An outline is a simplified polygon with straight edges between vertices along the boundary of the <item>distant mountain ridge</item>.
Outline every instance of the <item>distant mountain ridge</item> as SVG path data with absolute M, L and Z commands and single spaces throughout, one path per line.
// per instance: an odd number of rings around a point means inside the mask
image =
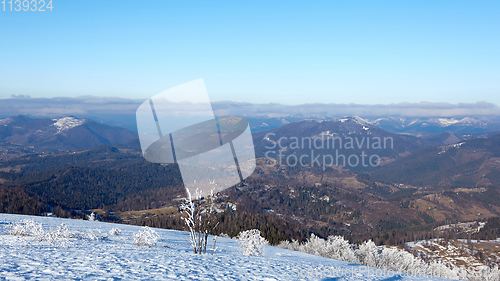
M 357 116 L 330 120 L 305 120 L 287 124 L 276 129 L 254 133 L 254 142 L 257 157 L 270 157 L 275 159 L 282 153 L 285 157 L 299 158 L 303 156 L 304 161 L 313 161 L 314 155 L 321 155 L 320 159 L 331 160 L 330 156 L 335 159 L 335 165 L 339 159 L 344 167 L 344 156 L 347 160 L 352 154 L 353 159 L 361 159 L 362 155 L 366 154 L 368 158 L 373 155 L 385 159 L 395 159 L 430 145 L 426 140 L 415 136 L 390 133 Z M 350 167 L 355 170 L 363 168 L 362 164 L 357 164 Z M 299 143 L 297 148 L 296 139 Z
M 136 134 L 124 128 L 114 127 L 98 123 L 88 119 L 71 117 L 35 119 L 20 115 L 11 117 L 0 119 L 0 147 L 4 153 L 8 152 L 29 150 L 25 152 L 72 151 L 86 149 L 102 145 L 111 144 L 120 144 L 125 143 L 137 138 Z
M 437 134 L 449 131 L 456 133 L 476 133 L 495 132 L 500 131 L 500 123 L 488 120 L 477 118 L 468 117 L 458 118 L 448 118 L 438 117 L 428 118 L 406 117 L 399 116 L 401 117 L 387 117 L 374 119 L 370 119 L 370 123 L 390 132 L 399 133 L 428 133 Z
M 382 163 L 403 157 L 427 147 L 434 146 L 450 145 L 473 139 L 488 138 L 499 133 L 497 132 L 485 132 L 473 134 L 463 134 L 450 131 L 445 131 L 438 133 L 422 133 L 416 134 L 392 132 L 379 127 L 372 121 L 356 116 L 352 116 L 331 120 L 304 120 L 287 124 L 271 130 L 257 132 L 253 133 L 254 142 L 257 157 L 271 156 L 274 160 L 279 153 L 285 157 L 292 155 L 292 160 L 303 155 L 310 155 L 313 150 L 315 155 L 331 155 L 336 158 L 338 153 L 346 156 L 355 155 L 359 156 L 363 153 L 370 155 L 377 155 L 382 159 Z M 313 141 L 316 137 L 324 140 L 318 140 L 309 148 L 309 138 Z M 297 147 L 293 138 L 298 138 L 301 148 Z M 442 127 L 447 129 L 445 120 L 441 120 Z M 341 142 L 334 138 L 342 138 L 342 147 L 338 146 Z M 380 147 L 375 144 L 379 139 L 382 143 Z M 303 160 L 312 159 L 312 157 L 304 156 Z M 361 165 L 356 165 L 352 169 L 357 170 Z M 332 147 L 332 143 L 336 143 L 337 147 Z M 457 124 L 461 121 L 449 123 Z M 353 145 L 348 144 L 352 141 Z M 322 141 L 324 145 L 320 146 Z
M 446 132 L 450 132 L 462 134 L 471 134 L 495 132 L 500 132 L 500 122 L 476 117 L 451 118 L 445 117 L 408 117 L 402 116 L 378 117 L 366 117 L 362 116 L 361 118 L 370 124 L 378 127 L 392 133 L 406 133 L 418 135 L 425 134 L 438 134 Z M 308 120 L 326 120 L 330 121 L 342 119 L 347 117 L 338 118 L 331 116 L 324 116 L 323 118 L 307 116 L 295 116 L 273 117 L 272 114 L 255 117 L 246 117 L 249 121 L 251 128 L 253 132 L 275 129 L 292 122 Z

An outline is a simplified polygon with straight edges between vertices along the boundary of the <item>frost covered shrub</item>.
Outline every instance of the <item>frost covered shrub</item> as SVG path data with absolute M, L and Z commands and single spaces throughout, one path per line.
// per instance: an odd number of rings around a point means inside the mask
M 325 240 L 320 238 L 313 234 L 312 234 L 310 238 L 308 238 L 306 242 L 300 245 L 299 250 L 299 251 L 310 254 L 314 255 L 323 256 L 327 256 L 326 251 L 326 242 Z
M 383 261 L 380 260 L 381 253 L 381 249 L 380 251 L 373 241 L 369 240 L 364 242 L 360 245 L 359 246 L 357 252 L 356 250 L 356 254 L 361 264 L 371 267 L 378 267 L 379 263 Z
M 89 230 L 84 233 L 84 237 L 83 238 L 90 240 L 96 240 L 103 239 L 106 237 L 102 235 L 101 234 L 100 230 L 96 229 L 97 230 Z
M 358 259 L 355 252 L 355 246 L 350 244 L 343 237 L 339 236 L 329 236 L 327 240 L 320 238 L 313 234 L 312 234 L 310 238 L 305 242 L 301 244 L 296 240 L 288 241 L 281 241 L 278 245 L 278 247 L 291 250 L 298 251 L 330 258 L 338 260 L 350 262 L 355 263 L 359 263 Z
M 42 225 L 40 223 L 36 222 L 32 219 L 24 219 L 12 225 L 10 231 L 10 235 L 23 236 L 32 236 L 34 237 L 41 236 L 45 233 L 44 232 Z
M 143 246 L 154 247 L 159 239 L 159 235 L 156 231 L 152 229 L 147 226 L 143 226 L 141 230 L 133 235 L 134 244 L 139 246 Z
M 45 231 L 40 223 L 36 222 L 32 219 L 24 219 L 19 222 L 12 225 L 10 232 L 11 235 L 22 236 L 27 236 L 34 237 L 33 241 L 40 241 L 38 242 L 46 241 L 59 247 L 67 247 L 70 243 L 69 238 L 73 236 L 74 234 L 70 232 L 68 228 L 64 223 L 59 226 L 48 231 Z
M 260 230 L 256 229 L 253 229 L 241 232 L 240 232 L 237 237 L 241 250 L 243 255 L 248 255 L 263 256 L 263 246 L 268 244 L 267 240 L 262 237 Z
M 121 230 L 117 228 L 112 228 L 108 233 L 109 236 L 118 236 L 121 232 Z
M 301 248 L 301 244 L 296 240 L 294 239 L 293 238 L 291 242 L 286 240 L 280 241 L 278 245 L 276 246 L 285 249 L 287 249 L 295 251 L 301 251 L 300 246 Z
M 94 212 L 93 212 L 89 215 L 87 215 L 87 219 L 90 221 L 97 221 L 96 216 Z
M 355 252 L 355 246 L 351 244 L 341 236 L 329 236 L 326 242 L 327 246 L 327 257 L 334 259 L 355 263 L 359 263 L 358 259 Z
M 488 281 L 500 280 L 500 270 L 498 265 L 494 266 L 496 267 L 491 268 L 484 266 L 486 267 L 481 268 L 474 278 L 469 278 L 469 280 L 477 281 L 481 280 Z
M 71 244 L 69 238 L 73 237 L 75 235 L 69 231 L 69 229 L 66 224 L 63 223 L 55 228 L 54 228 L 47 232 L 43 235 L 39 237 L 38 241 L 46 241 L 52 244 L 58 245 L 56 246 L 66 248 Z
M 95 241 L 93 240 L 107 239 L 109 235 L 105 234 L 103 235 L 99 229 L 91 229 L 82 232 L 82 231 L 74 233 L 71 234 L 71 238 L 83 239 L 88 240 Z
M 442 263 L 438 262 L 427 262 L 402 249 L 396 248 L 385 248 L 381 249 L 375 245 L 372 241 L 365 241 L 357 247 L 348 243 L 342 236 L 331 236 L 326 240 L 319 238 L 313 234 L 310 238 L 303 243 L 298 243 L 295 239 L 291 242 L 285 241 L 280 242 L 278 247 L 289 249 L 349 262 L 358 263 L 367 266 L 408 273 L 414 275 L 429 275 L 453 279 L 484 280 L 499 280 L 500 270 L 497 268 L 490 268 L 486 267 L 480 271 L 475 273 L 473 272 L 469 273 L 464 270 L 448 267 Z

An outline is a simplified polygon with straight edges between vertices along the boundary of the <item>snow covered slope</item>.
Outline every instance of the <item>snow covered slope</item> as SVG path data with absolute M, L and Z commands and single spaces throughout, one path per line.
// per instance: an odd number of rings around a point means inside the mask
M 192 253 L 187 240 L 187 233 L 179 231 L 156 229 L 161 237 L 156 247 L 147 247 L 134 245 L 131 236 L 139 231 L 141 227 L 99 222 L 43 217 L 33 217 L 18 215 L 0 214 L 0 279 L 15 280 L 33 279 L 94 280 L 134 280 L 289 280 L 446 280 L 424 276 L 417 276 L 371 268 L 269 246 L 264 247 L 264 256 L 244 256 L 240 253 L 237 241 L 224 238 L 218 238 L 218 248 L 214 255 L 197 255 Z M 56 227 L 63 223 L 67 225 L 70 231 L 77 233 L 105 234 L 114 228 L 120 229 L 121 233 L 116 236 L 111 235 L 106 239 L 89 239 L 92 235 L 80 239 L 71 238 L 67 248 L 56 246 L 48 242 L 36 242 L 29 236 L 14 236 L 9 234 L 11 224 L 27 218 L 32 219 L 42 224 L 45 230 Z

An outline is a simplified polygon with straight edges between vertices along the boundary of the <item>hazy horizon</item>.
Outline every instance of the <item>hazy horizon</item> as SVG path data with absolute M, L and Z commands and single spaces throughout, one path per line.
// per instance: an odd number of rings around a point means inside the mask
M 352 103 L 348 104 L 336 103 L 307 103 L 296 105 L 289 105 L 277 103 L 258 103 L 227 101 L 215 101 L 211 103 L 218 115 L 230 115 L 256 117 L 265 116 L 273 117 L 288 116 L 309 116 L 321 118 L 328 117 L 358 116 L 365 117 L 385 117 L 394 116 L 417 117 L 462 117 L 487 116 L 496 117 L 500 116 L 500 107 L 492 103 L 482 101 L 474 103 L 458 103 L 434 102 L 375 104 L 369 105 Z M 82 96 L 78 97 L 65 97 L 43 98 L 14 97 L 2 100 L 0 107 L 3 116 L 24 115 L 47 117 L 72 115 L 87 116 L 94 114 L 113 114 L 117 115 L 122 114 L 130 115 L 135 113 L 138 107 L 146 99 L 134 99 L 110 97 Z

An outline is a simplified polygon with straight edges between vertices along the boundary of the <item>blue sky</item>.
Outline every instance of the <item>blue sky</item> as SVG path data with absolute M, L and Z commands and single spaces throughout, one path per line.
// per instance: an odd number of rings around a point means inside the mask
M 20 12 L 0 11 L 0 98 L 9 98 L 13 95 L 29 95 L 33 97 L 73 97 L 85 95 L 143 99 L 179 84 L 204 77 L 210 97 L 215 101 L 227 100 L 257 103 L 277 102 L 284 104 L 319 103 L 343 103 L 380 104 L 427 101 L 431 102 L 468 103 L 484 101 L 500 105 L 500 1 L 213 1 L 71 1 L 53 0 L 53 12 Z

